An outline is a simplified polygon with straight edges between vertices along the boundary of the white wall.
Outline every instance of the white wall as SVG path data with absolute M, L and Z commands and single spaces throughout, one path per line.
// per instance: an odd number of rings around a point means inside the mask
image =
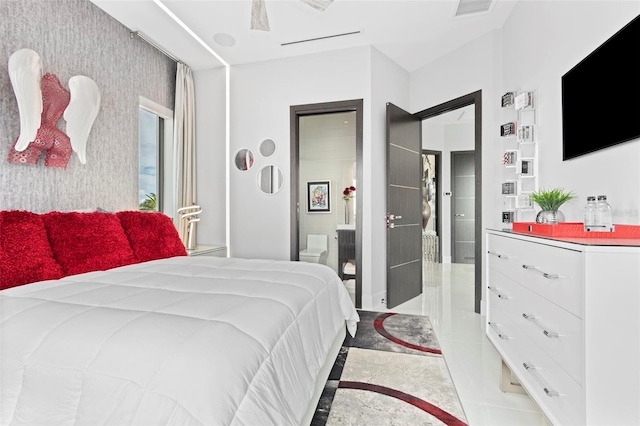
M 409 73 L 374 48 L 372 49 L 371 62 L 371 93 L 370 114 L 366 115 L 367 107 L 365 103 L 365 127 L 367 123 L 366 119 L 368 115 L 371 132 L 370 144 L 364 144 L 364 164 L 369 166 L 364 169 L 364 183 L 368 185 L 363 210 L 371 213 L 363 218 L 363 258 L 372 259 L 367 269 L 363 266 L 363 295 L 371 295 L 370 301 L 363 296 L 363 307 L 370 306 L 375 310 L 383 310 L 387 305 L 381 301 L 386 298 L 386 277 L 387 273 L 386 260 L 387 235 L 386 224 L 386 181 L 385 177 L 386 163 L 386 103 L 390 102 L 410 112 L 409 95 Z
M 482 131 L 483 139 L 483 208 L 482 217 L 483 227 L 501 227 L 500 214 L 502 203 L 499 186 L 502 173 L 499 163 L 502 148 L 497 132 L 501 117 L 499 98 L 504 92 L 512 90 L 535 90 L 537 95 L 537 137 L 539 141 L 539 186 L 561 186 L 576 193 L 581 199 L 569 203 L 562 209 L 568 221 L 581 221 L 585 196 L 591 194 L 607 194 L 614 209 L 614 223 L 640 223 L 640 169 L 636 166 L 640 158 L 640 144 L 636 140 L 562 163 L 561 83 L 561 76 L 639 13 L 640 3 L 627 1 L 564 1 L 544 2 L 520 1 L 515 7 L 502 29 L 486 35 L 416 71 L 411 74 L 411 107 L 413 112 L 424 109 L 479 89 L 483 91 Z
M 291 105 L 309 104 L 354 99 L 364 99 L 363 138 L 363 180 L 358 190 L 363 202 L 362 305 L 365 309 L 385 307 L 381 302 L 386 296 L 386 231 L 384 218 L 386 207 L 384 174 L 385 166 L 385 120 L 386 102 L 390 101 L 401 107 L 409 109 L 409 94 L 408 73 L 372 47 L 362 47 L 305 56 L 237 66 L 231 71 L 231 154 L 242 148 L 249 148 L 256 152 L 259 141 L 266 137 L 272 137 L 278 145 L 278 152 L 269 161 L 283 169 L 286 184 L 280 193 L 270 196 L 260 193 L 255 183 L 255 171 L 241 173 L 232 169 L 230 180 L 231 199 L 230 204 L 231 223 L 230 250 L 233 257 L 288 259 L 290 254 L 290 181 L 290 148 L 289 109 Z M 257 171 L 266 161 L 257 154 L 254 167 Z
M 496 145 L 496 109 L 492 106 L 499 105 L 499 96 L 495 87 L 501 76 L 500 31 L 494 31 L 479 38 L 449 54 L 444 56 L 412 73 L 410 77 L 411 111 L 416 112 L 482 89 L 482 133 L 483 149 L 482 153 L 483 173 L 482 196 L 482 227 L 500 224 L 499 218 L 491 222 L 492 216 L 496 214 L 494 206 L 501 202 L 499 187 L 501 169 L 497 168 L 500 149 Z M 484 253 L 485 240 L 483 235 L 482 245 Z
M 451 173 L 451 153 L 458 151 L 471 151 L 475 150 L 474 137 L 475 130 L 473 122 L 468 122 L 457 124 L 439 124 L 431 123 L 429 119 L 423 121 L 422 125 L 423 129 L 423 149 L 441 151 L 441 176 L 442 180 L 438 185 L 438 190 L 441 196 L 442 209 L 440 218 L 442 235 L 439 236 L 441 244 L 442 263 L 451 263 L 452 259 L 451 241 L 452 237 L 451 230 L 451 210 L 452 196 L 444 196 L 444 192 L 452 192 Z
M 139 151 L 139 96 L 143 97 L 166 108 L 173 109 L 176 66 L 174 62 L 140 38 L 131 39 L 130 30 L 87 0 L 70 0 L 62 2 L 32 0 L 0 1 L 0 62 L 3 68 L 0 74 L 0 210 L 26 210 L 38 213 L 51 211 L 94 210 L 98 207 L 111 211 L 138 209 Z M 20 131 L 20 121 L 18 107 L 6 67 L 11 54 L 22 48 L 34 49 L 41 58 L 44 73 L 52 73 L 59 79 L 62 86 L 67 87 L 71 76 L 82 74 L 94 80 L 101 94 L 100 108 L 87 139 L 86 164 L 81 164 L 76 154 L 72 154 L 66 169 L 45 166 L 42 157 L 37 165 L 9 163 L 5 160 Z M 58 125 L 65 132 L 65 120 L 59 120 Z
M 626 1 L 596 1 L 590 2 L 557 1 L 553 2 L 518 2 L 503 29 L 503 43 L 504 79 L 501 90 L 535 89 L 537 96 L 536 112 L 537 116 L 536 137 L 538 141 L 540 187 L 563 187 L 576 193 L 580 199 L 569 202 L 561 209 L 565 214 L 567 221 L 583 221 L 582 211 L 588 195 L 606 194 L 614 210 L 614 223 L 640 223 L 640 169 L 637 165 L 640 160 L 640 140 L 635 140 L 570 160 L 562 162 L 561 76 L 640 13 L 640 2 Z M 585 105 L 584 108 L 616 108 L 614 105 Z
M 197 225 L 197 243 L 205 245 L 226 245 L 226 150 L 225 71 L 224 67 L 208 70 L 194 71 L 193 74 L 196 91 L 195 101 L 196 119 L 196 128 L 195 137 L 196 141 L 197 193 L 197 201 L 202 208 L 201 220 Z
M 255 169 L 245 174 L 232 170 L 230 178 L 231 216 L 231 256 L 288 259 L 290 250 L 289 219 L 289 106 L 294 105 L 364 98 L 364 164 L 362 189 L 363 209 L 363 308 L 381 308 L 380 300 L 386 292 L 386 245 L 384 172 L 385 104 L 390 101 L 412 113 L 482 89 L 483 182 L 482 195 L 483 199 L 482 218 L 483 227 L 500 227 L 501 198 L 499 185 L 502 175 L 499 160 L 502 150 L 497 132 L 501 116 L 498 99 L 506 90 L 533 89 L 537 91 L 540 185 L 561 185 L 582 197 L 589 193 L 606 193 L 614 206 L 614 222 L 639 223 L 640 171 L 636 166 L 640 156 L 639 142 L 634 141 L 563 163 L 561 157 L 560 76 L 640 12 L 640 3 L 623 1 L 577 2 L 522 2 L 514 8 L 503 29 L 491 32 L 408 75 L 405 71 L 373 48 L 365 47 L 233 67 L 231 75 L 231 157 L 239 148 L 249 148 L 256 152 L 260 140 L 271 136 L 278 145 L 278 152 L 268 160 L 283 169 L 286 184 L 280 193 L 270 196 L 260 193 L 256 185 L 256 172 L 267 161 L 256 154 Z M 569 220 L 580 220 L 583 202 L 579 201 L 563 210 Z
M 356 48 L 332 52 L 243 65 L 231 68 L 231 155 L 241 148 L 248 148 L 256 152 L 254 168 L 244 173 L 232 169 L 230 179 L 230 211 L 231 215 L 230 250 L 232 256 L 250 258 L 290 259 L 290 106 L 355 99 L 368 99 L 370 90 L 368 65 L 370 56 L 370 48 Z M 256 184 L 256 171 L 268 163 L 281 167 L 285 177 L 284 187 L 279 193 L 268 196 L 260 192 Z M 267 137 L 272 138 L 278 146 L 274 156 L 266 159 L 257 154 L 257 148 L 260 141 Z M 366 144 L 370 136 L 365 127 L 364 139 Z

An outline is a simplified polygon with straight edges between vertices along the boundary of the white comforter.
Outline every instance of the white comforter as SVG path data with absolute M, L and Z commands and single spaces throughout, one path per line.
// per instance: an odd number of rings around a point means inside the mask
M 0 424 L 70 425 L 74 424 L 147 425 L 177 424 L 226 425 L 299 424 L 312 397 L 316 375 L 326 358 L 329 347 L 346 320 L 350 333 L 354 335 L 358 316 L 342 283 L 331 269 L 323 265 L 305 263 L 204 257 L 178 257 L 27 285 L 0 292 Z

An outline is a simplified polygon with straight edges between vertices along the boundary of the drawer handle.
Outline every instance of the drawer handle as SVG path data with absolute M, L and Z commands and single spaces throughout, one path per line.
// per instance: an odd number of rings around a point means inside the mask
M 498 292 L 498 289 L 490 286 L 488 286 L 488 289 L 496 294 L 500 299 L 507 300 L 511 299 L 511 297 L 504 295 Z
M 488 323 L 491 328 L 495 330 L 497 334 L 500 339 L 507 340 L 512 339 L 512 337 L 510 336 L 505 335 L 499 332 L 498 328 L 499 324 L 489 321 Z
M 523 313 L 522 316 L 526 319 L 532 322 L 542 329 L 545 336 L 549 338 L 557 338 L 561 336 L 557 333 L 551 332 L 545 329 L 536 321 L 537 317 Z
M 539 369 L 539 368 L 532 365 L 526 363 L 526 362 L 522 364 L 526 370 L 529 371 L 536 380 L 543 388 L 543 389 L 547 396 L 552 397 L 558 397 L 561 395 L 559 392 L 552 390 L 547 386 L 544 383 L 538 376 L 534 371 L 535 370 Z
M 556 274 L 550 274 L 542 271 L 538 269 L 538 267 L 531 265 L 521 265 L 524 269 L 528 270 L 542 274 L 544 278 L 551 279 L 558 279 L 560 276 Z
M 501 259 L 509 259 L 509 256 L 508 256 L 504 254 L 489 250 L 488 249 L 488 254 L 490 254 L 497 257 Z

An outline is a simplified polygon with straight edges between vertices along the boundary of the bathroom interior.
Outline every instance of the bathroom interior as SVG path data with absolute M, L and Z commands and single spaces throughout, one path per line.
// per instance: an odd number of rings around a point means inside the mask
M 356 112 L 339 112 L 339 113 L 317 114 L 300 117 L 299 150 L 299 198 L 300 202 L 299 233 L 300 261 L 326 264 L 337 272 L 342 279 L 355 304 L 355 287 L 356 263 L 355 244 L 356 202 L 358 183 L 356 179 Z M 314 209 L 309 206 L 309 184 L 322 183 L 322 189 L 326 188 L 324 182 L 328 182 L 328 208 Z M 351 191 L 346 201 L 343 192 L 352 187 L 357 189 Z

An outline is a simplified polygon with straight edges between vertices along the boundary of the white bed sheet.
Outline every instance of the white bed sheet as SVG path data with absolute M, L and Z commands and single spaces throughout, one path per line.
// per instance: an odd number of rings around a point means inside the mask
M 333 270 L 324 265 L 296 262 L 200 257 L 170 258 L 17 287 L 0 292 L 0 424 L 109 424 L 298 425 L 312 397 L 316 375 L 325 361 L 331 343 L 345 322 L 350 333 L 355 334 L 358 315 L 343 284 Z

